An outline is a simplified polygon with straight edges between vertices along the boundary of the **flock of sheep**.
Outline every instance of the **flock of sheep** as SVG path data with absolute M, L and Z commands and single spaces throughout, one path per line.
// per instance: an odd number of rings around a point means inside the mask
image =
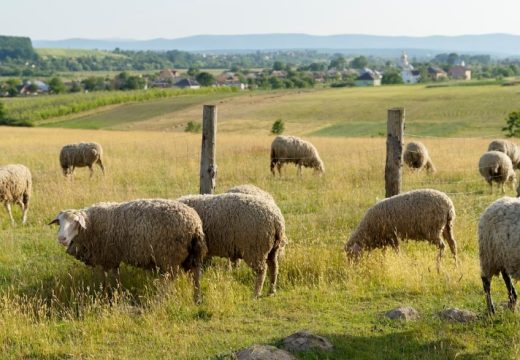
M 99 203 L 83 209 L 72 209 L 60 211 L 51 223 L 59 225 L 58 242 L 66 247 L 68 253 L 88 265 L 101 267 L 106 271 L 115 271 L 122 262 L 138 267 L 175 273 L 180 267 L 192 274 L 195 302 L 201 302 L 200 279 L 204 259 L 214 257 L 224 257 L 235 263 L 241 258 L 256 273 L 254 296 L 260 296 L 265 278 L 269 271 L 270 295 L 275 294 L 278 271 L 278 259 L 288 242 L 285 232 L 285 220 L 273 197 L 268 193 L 252 185 L 240 185 L 218 195 L 187 195 L 174 200 L 162 199 L 142 199 L 119 203 Z M 367 210 L 363 218 L 344 246 L 347 257 L 356 259 L 366 250 L 390 246 L 398 251 L 400 239 L 426 240 L 439 248 L 438 266 L 447 243 L 457 263 L 457 245 L 453 235 L 455 209 L 452 200 L 444 193 L 430 188 L 406 192 L 380 201 Z M 511 310 L 516 306 L 517 294 L 510 277 L 520 280 L 520 199 L 504 197 L 490 205 L 481 216 L 478 228 L 481 274 L 489 312 L 495 312 L 490 293 L 490 278 L 501 273 L 508 290 Z M 316 148 L 311 143 L 292 136 L 276 136 L 271 145 L 271 171 L 274 176 L 276 167 L 280 175 L 283 163 L 295 163 L 301 176 L 301 166 L 312 168 L 321 174 L 326 170 Z M 479 171 L 490 185 L 494 182 L 502 184 L 516 181 L 514 169 L 520 168 L 520 151 L 513 143 L 502 140 L 494 140 L 479 161 Z M 23 165 L 0 166 L 0 199 L 5 205 L 13 224 L 11 204 L 19 204 L 23 210 L 22 223 L 26 222 L 32 187 L 31 172 Z M 102 146 L 94 142 L 64 145 L 60 153 L 60 163 L 64 176 L 70 176 L 76 167 L 89 167 L 91 177 L 96 163 L 104 173 Z M 425 146 L 417 141 L 407 144 L 403 157 L 404 162 L 412 168 L 432 172 L 436 170 Z

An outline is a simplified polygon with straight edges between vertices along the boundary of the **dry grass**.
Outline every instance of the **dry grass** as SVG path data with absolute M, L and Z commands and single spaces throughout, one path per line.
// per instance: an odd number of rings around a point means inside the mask
M 343 244 L 368 207 L 384 196 L 384 138 L 311 138 L 326 165 L 326 175 L 316 178 L 309 169 L 298 179 L 295 167 L 287 166 L 283 178 L 273 178 L 269 172 L 269 148 L 272 137 L 220 134 L 217 141 L 218 193 L 238 184 L 253 183 L 272 193 L 285 215 L 290 243 L 281 262 L 279 293 L 274 297 L 253 301 L 252 296 L 253 274 L 244 264 L 228 273 L 224 261 L 215 261 L 206 271 L 202 280 L 204 301 L 200 307 L 191 302 L 191 284 L 184 275 L 173 281 L 151 273 L 124 266 L 121 272 L 122 286 L 110 295 L 103 287 L 103 276 L 68 256 L 55 240 L 55 229 L 46 225 L 60 209 L 82 207 L 101 201 L 156 197 L 173 198 L 198 191 L 200 135 L 173 133 L 1 128 L 0 163 L 24 163 L 32 169 L 34 178 L 34 192 L 27 226 L 10 227 L 5 212 L 0 212 L 0 350 L 4 358 L 124 358 L 220 358 L 231 351 L 256 343 L 277 344 L 281 338 L 303 328 L 330 337 L 337 348 L 329 358 L 420 358 L 437 359 L 456 358 L 519 358 L 518 315 L 501 309 L 493 320 L 484 316 L 485 306 L 479 276 L 475 225 L 483 209 L 500 195 L 491 193 L 477 171 L 478 158 L 489 142 L 484 139 L 423 139 L 438 170 L 434 176 L 404 170 L 403 190 L 431 187 L 451 193 L 457 212 L 455 235 L 459 245 L 461 266 L 455 269 L 452 258 L 446 255 L 440 275 L 435 270 L 436 249 L 427 243 L 411 242 L 404 244 L 401 253 L 374 251 L 357 264 L 347 264 L 342 250 Z M 106 154 L 107 174 L 104 178 L 99 173 L 89 182 L 87 169 L 77 169 L 74 182 L 65 181 L 59 168 L 58 151 L 64 143 L 88 140 L 102 143 Z M 439 320 L 436 313 L 446 306 L 465 307 L 482 315 L 477 322 L 465 325 L 451 324 Z M 419 322 L 394 324 L 384 319 L 383 312 L 401 304 L 414 306 L 423 314 Z M 506 301 L 505 287 L 499 279 L 492 282 L 495 300 Z M 303 354 L 300 358 L 323 358 L 325 354 Z

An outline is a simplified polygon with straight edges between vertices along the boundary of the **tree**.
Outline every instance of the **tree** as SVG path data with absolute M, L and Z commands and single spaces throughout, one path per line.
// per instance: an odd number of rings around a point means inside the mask
M 277 119 L 273 124 L 272 126 L 271 133 L 274 134 L 282 134 L 284 130 L 284 121 L 281 119 Z
M 355 57 L 351 62 L 351 67 L 355 68 L 353 69 L 358 69 L 366 67 L 368 64 L 368 59 L 364 56 L 358 56 L 360 57 Z
M 211 74 L 207 72 L 200 72 L 196 77 L 197 83 L 198 81 L 201 86 L 210 86 L 214 84 L 215 82 L 215 77 Z
M 190 67 L 187 72 L 188 75 L 191 76 L 195 76 L 200 73 L 200 70 L 199 69 L 194 67 Z
M 273 64 L 273 70 L 276 71 L 280 71 L 285 69 L 285 68 L 284 64 L 280 61 L 275 61 Z
M 400 73 L 398 71 L 394 70 L 387 70 L 383 75 L 382 80 L 382 84 L 402 84 L 403 80 Z
M 506 132 L 506 136 L 509 137 L 516 137 L 520 136 L 520 110 L 516 111 L 510 112 L 506 120 L 506 126 L 502 128 L 502 131 Z
M 66 88 L 61 78 L 57 77 L 53 77 L 49 82 L 49 89 L 51 93 L 57 94 L 64 93 L 66 90 Z
M 340 70 L 344 70 L 347 66 L 347 62 L 344 56 L 340 55 L 339 56 L 335 56 L 331 61 L 329 65 L 329 69 L 336 68 L 334 69 Z

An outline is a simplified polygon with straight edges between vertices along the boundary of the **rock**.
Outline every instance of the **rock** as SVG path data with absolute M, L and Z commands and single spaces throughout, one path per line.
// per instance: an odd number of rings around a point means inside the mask
M 417 310 L 416 310 L 412 307 L 399 307 L 397 308 L 389 311 L 384 315 L 388 318 L 394 320 L 402 320 L 407 321 L 416 320 L 419 318 L 419 314 Z
M 463 323 L 473 321 L 477 319 L 477 315 L 475 313 L 468 310 L 455 308 L 449 308 L 440 312 L 440 317 L 446 320 L 454 321 Z
M 279 349 L 273 346 L 267 345 L 259 345 L 255 344 L 248 348 L 239 351 L 234 353 L 234 359 L 241 360 L 295 360 L 296 358 L 290 353 L 284 350 Z
M 320 336 L 310 333 L 306 331 L 299 331 L 287 337 L 283 341 L 283 348 L 287 350 L 296 352 L 312 350 L 329 351 L 333 350 L 333 345 L 326 339 Z

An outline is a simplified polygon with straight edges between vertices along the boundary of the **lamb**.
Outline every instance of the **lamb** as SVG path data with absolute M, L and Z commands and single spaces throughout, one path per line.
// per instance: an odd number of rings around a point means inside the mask
M 252 195 L 261 197 L 268 201 L 275 203 L 275 201 L 271 194 L 258 187 L 254 185 L 248 184 L 242 184 L 244 185 L 239 185 L 231 188 L 226 192 L 229 193 L 240 193 Z
M 317 172 L 321 174 L 325 172 L 324 164 L 320 157 L 316 148 L 309 142 L 293 136 L 277 136 L 273 141 L 271 145 L 271 161 L 270 168 L 273 175 L 275 175 L 274 167 L 277 167 L 279 175 L 281 176 L 281 169 L 283 164 L 288 163 L 294 163 L 297 167 L 297 172 L 301 177 L 301 170 L 302 166 L 313 168 Z
M 103 174 L 105 174 L 105 170 L 102 159 L 103 155 L 103 151 L 100 144 L 93 142 L 80 142 L 82 143 L 69 144 L 62 147 L 60 154 L 60 163 L 64 176 L 68 176 L 73 174 L 75 167 L 83 167 L 88 166 L 91 178 L 93 175 L 93 170 L 92 165 L 97 164 L 101 169 Z
M 518 220 L 520 217 L 520 199 L 509 197 L 505 197 L 496 201 L 489 206 L 480 217 L 478 228 L 479 252 L 481 273 L 481 277 L 486 298 L 488 312 L 494 315 L 495 309 L 490 292 L 492 277 L 501 273 L 507 289 L 509 298 L 509 307 L 514 310 L 517 299 L 517 295 L 516 290 L 511 281 L 511 277 L 517 280 L 520 279 L 520 224 Z
M 504 140 L 498 140 L 498 139 L 491 142 L 488 147 L 488 151 L 499 151 L 504 153 L 511 159 L 514 169 L 520 169 L 520 150 L 517 145 L 510 141 Z
M 278 268 L 278 254 L 285 247 L 287 240 L 285 233 L 285 223 L 284 218 L 280 210 L 275 204 L 260 197 L 246 194 L 234 193 L 225 193 L 218 195 L 191 195 L 182 197 L 177 200 L 194 208 L 201 217 L 208 247 L 208 257 L 218 256 L 233 260 L 242 259 L 256 272 L 256 281 L 254 293 L 255 297 L 260 297 L 266 273 L 268 267 L 270 274 L 270 295 L 274 295 L 276 291 Z
M 482 155 L 479 161 L 479 173 L 483 176 L 490 186 L 492 192 L 492 183 L 495 182 L 501 186 L 502 193 L 505 193 L 504 185 L 507 181 L 512 188 L 516 181 L 516 177 L 511 160 L 505 153 L 498 151 L 488 151 Z
M 59 224 L 58 241 L 67 248 L 66 252 L 90 266 L 99 266 L 106 271 L 116 270 L 122 262 L 145 269 L 156 269 L 175 274 L 180 266 L 187 271 L 191 271 L 193 277 L 195 302 L 199 303 L 201 299 L 200 288 L 200 277 L 203 259 L 207 252 L 207 248 L 200 218 L 193 209 L 177 201 L 160 199 L 146 199 L 119 203 L 99 203 L 80 210 L 73 209 L 61 211 L 51 223 Z
M 420 189 L 411 191 L 390 197 L 377 203 L 366 212 L 363 218 L 346 243 L 344 249 L 350 258 L 356 258 L 365 250 L 370 250 L 376 248 L 384 248 L 389 245 L 398 250 L 399 246 L 398 238 L 404 239 L 425 240 L 439 247 L 439 254 L 437 258 L 438 269 L 445 246 L 444 240 L 448 242 L 451 251 L 457 264 L 457 246 L 453 234 L 453 225 L 455 217 L 455 209 L 451 200 L 445 193 L 431 189 Z
M 435 173 L 436 169 L 429 155 L 426 147 L 423 143 L 419 142 L 409 142 L 406 147 L 403 157 L 404 162 L 412 169 L 420 171 L 424 169 L 431 173 Z
M 27 213 L 29 206 L 29 202 L 32 191 L 32 178 L 30 170 L 26 166 L 18 164 L 12 164 L 0 167 L 0 200 L 4 205 L 9 215 L 12 226 L 16 224 L 12 214 L 11 205 L 16 203 L 19 204 L 22 210 L 22 223 L 25 224 L 27 219 Z

